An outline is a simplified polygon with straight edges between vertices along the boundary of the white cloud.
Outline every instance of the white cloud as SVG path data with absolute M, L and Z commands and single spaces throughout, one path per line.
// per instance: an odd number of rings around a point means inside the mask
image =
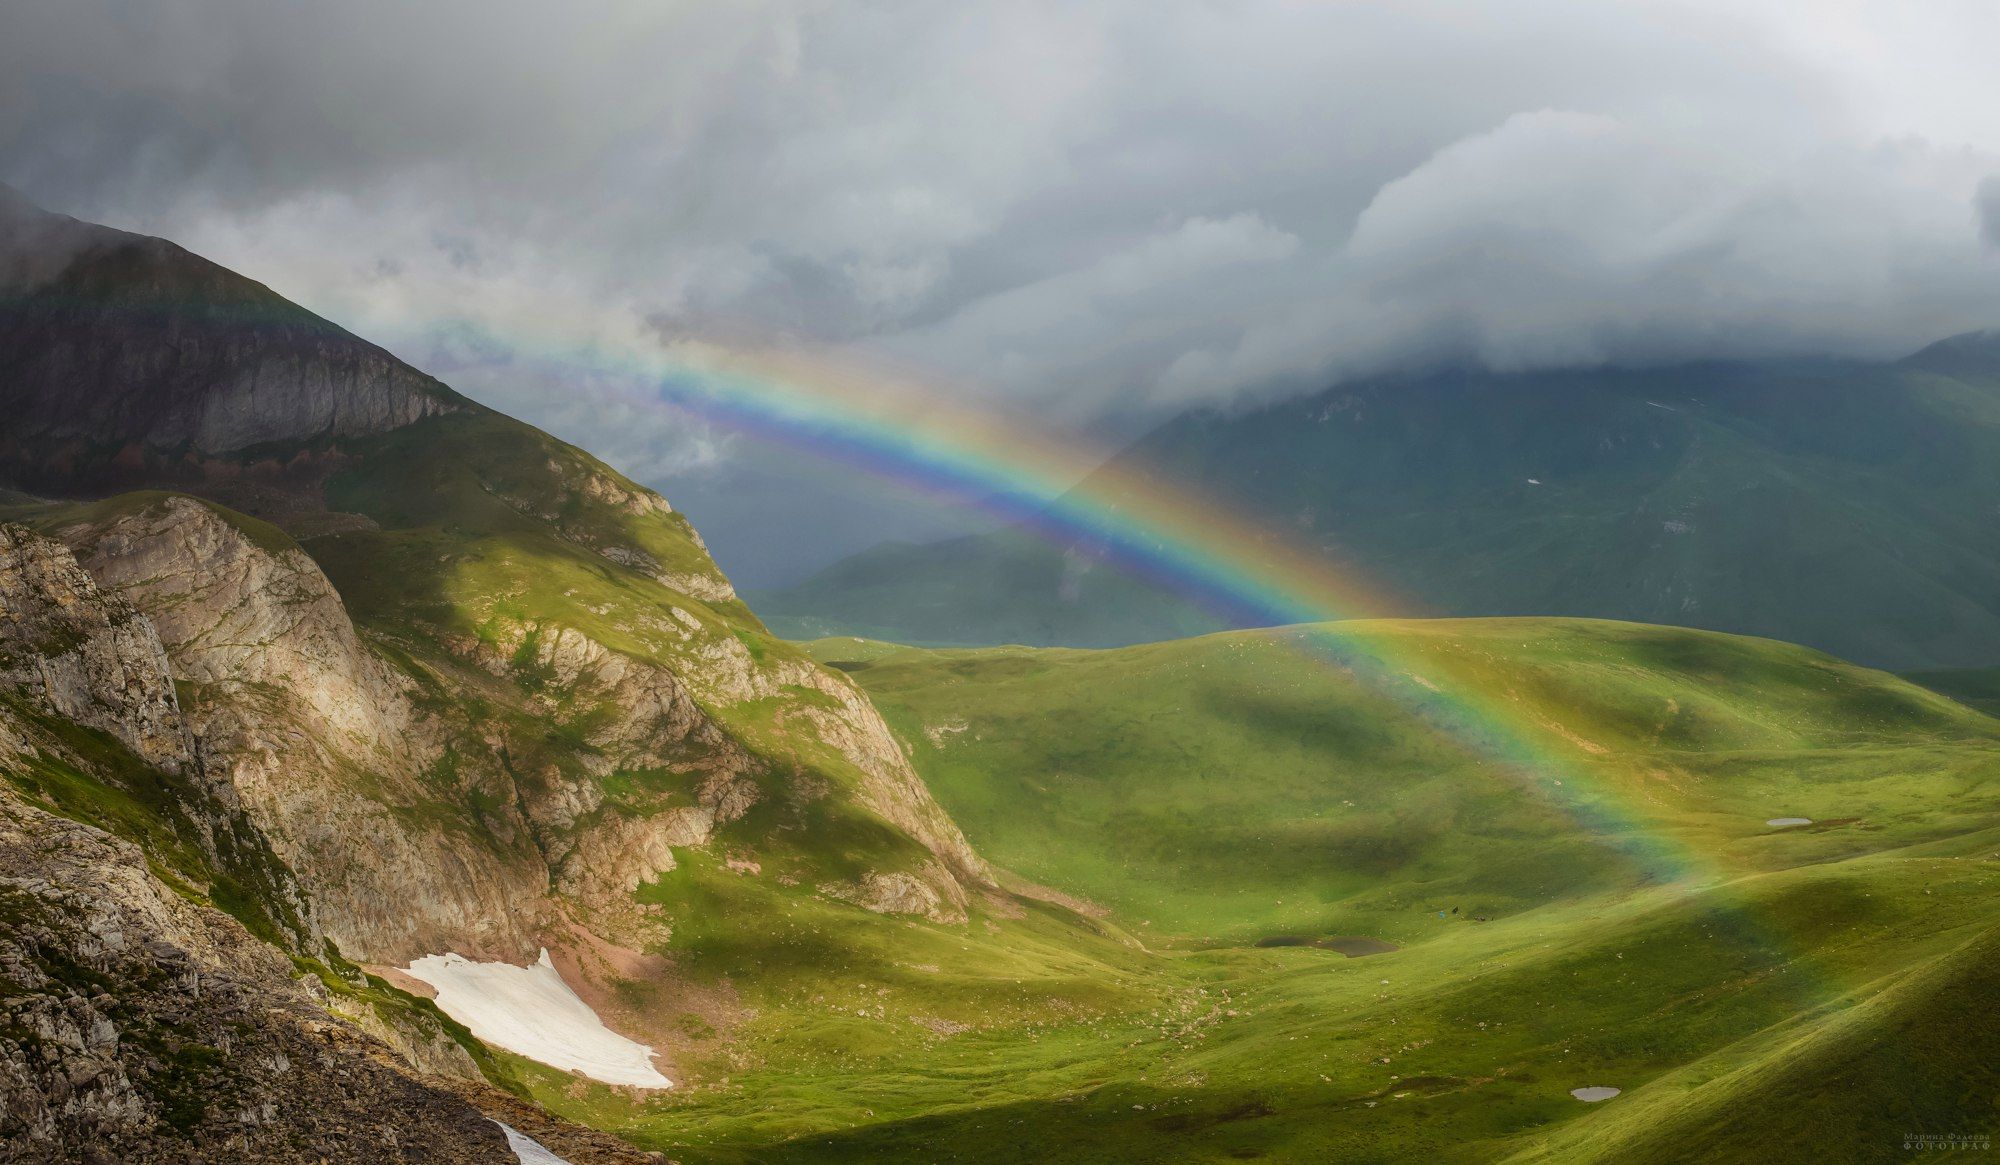
M 1188 392 L 1247 393 L 1311 376 L 1370 372 L 1419 359 L 1461 359 L 1504 370 L 1797 353 L 1890 354 L 1957 331 L 1986 326 L 2000 310 L 2000 257 L 1982 244 L 1977 200 L 2000 167 L 2000 156 L 1908 138 L 1867 145 L 1806 144 L 1785 152 L 1745 152 L 1582 113 L 1536 110 L 1454 143 L 1380 189 L 1313 281 L 1321 292 L 1278 306 L 1227 345 L 1184 354 L 1168 380 Z

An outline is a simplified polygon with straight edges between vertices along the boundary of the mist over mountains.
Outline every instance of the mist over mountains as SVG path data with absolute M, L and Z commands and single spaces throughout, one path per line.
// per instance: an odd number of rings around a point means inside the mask
M 643 481 L 696 499 L 729 491 L 731 461 L 784 462 L 697 416 L 613 404 L 658 390 L 630 376 L 620 353 L 674 346 L 769 349 L 905 367 L 946 398 L 1073 433 L 1115 419 L 1112 447 L 1191 408 L 1256 406 L 1344 382 L 1443 363 L 1515 372 L 1783 357 L 1896 358 L 1940 337 L 1991 325 L 2000 295 L 2000 142 L 1990 125 L 1992 14 L 1961 5 L 1915 18 L 1893 6 L 1693 0 L 1606 5 L 1540 0 L 1489 10 L 1437 1 L 1377 8 L 1117 2 L 1057 8 L 997 3 L 839 11 L 781 0 L 736 9 L 613 3 L 597 36 L 528 4 L 370 5 L 340 12 L 222 0 L 134 12 L 24 0 L 1 52 L 0 175 L 47 204 L 168 238 L 243 271 L 474 397 L 592 449 Z M 809 518 L 720 504 L 705 525 L 763 581 L 787 581 L 868 543 L 817 534 L 842 525 L 904 540 L 935 537 L 940 522 L 819 469 L 796 479 L 799 494 L 847 494 Z M 799 551 L 766 569 L 759 525 Z
M 1984 331 L 1941 341 L 1899 361 L 1795 360 L 1513 375 L 1450 373 L 1362 382 L 1245 413 L 1190 413 L 1149 433 L 1113 461 L 1226 503 L 1289 544 L 1319 554 L 1330 571 L 1384 587 L 1411 611 L 1447 615 L 1573 615 L 1701 627 L 1797 641 L 1876 665 L 1908 669 L 1984 665 L 2000 660 L 2000 544 L 1992 518 L 2000 486 L 2000 335 Z M 792 633 L 851 634 L 925 643 L 1109 646 L 1182 636 L 1230 625 L 1200 610 L 1201 595 L 1172 593 L 1096 560 L 1090 545 L 1011 530 L 929 545 L 886 544 L 830 567 L 800 585 L 755 596 L 764 614 Z

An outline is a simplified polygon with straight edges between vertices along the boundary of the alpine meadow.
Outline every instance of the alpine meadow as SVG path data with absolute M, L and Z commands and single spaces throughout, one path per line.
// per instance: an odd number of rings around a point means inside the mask
M 1845 1163 L 1990 1156 L 2000 1124 L 2000 145 L 1994 14 L 1974 5 L 1419 0 L 1408 5 L 751 3 L 100 3 L 0 0 L 0 1165 L 941 1165 Z

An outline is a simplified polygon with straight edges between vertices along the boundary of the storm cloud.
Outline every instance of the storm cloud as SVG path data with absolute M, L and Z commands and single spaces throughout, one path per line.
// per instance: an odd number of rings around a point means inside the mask
M 1318 387 L 1334 377 L 1441 359 L 1516 368 L 1801 352 L 1891 354 L 1955 331 L 2000 323 L 2000 84 L 1988 58 L 2000 13 L 1975 3 L 1746 2 L 1288 4 L 1243 2 L 671 3 L 354 2 L 7 0 L 0 54 L 0 175 L 49 207 L 178 239 L 389 345 L 465 388 L 605 449 L 635 472 L 663 475 L 720 457 L 727 445 L 692 422 L 654 434 L 655 413 L 580 406 L 576 381 L 619 374 L 605 353 L 658 343 L 814 350 L 911 369 L 930 384 L 1076 426 Z

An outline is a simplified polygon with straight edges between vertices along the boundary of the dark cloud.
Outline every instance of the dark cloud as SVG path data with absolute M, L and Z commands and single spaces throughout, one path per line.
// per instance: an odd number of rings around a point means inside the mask
M 2000 248 L 2000 175 L 1990 175 L 1980 181 L 1975 198 L 1982 236 L 1989 247 Z
M 588 417 L 557 384 L 630 373 L 620 350 L 670 344 L 800 348 L 920 370 L 931 383 L 1079 425 L 1317 384 L 1329 376 L 1445 356 L 1513 367 L 1802 350 L 1890 352 L 1999 318 L 1996 80 L 1983 50 L 2000 32 L 2000 15 L 1976 7 L 1724 0 L 1310 5 L 1206 0 L 835 4 L 770 0 L 724 5 L 607 0 L 589 8 L 510 2 L 272 4 L 262 0 L 9 0 L 0 58 L 0 174 L 56 208 L 173 236 L 538 419 L 567 417 L 576 435 L 632 449 L 655 472 L 712 459 L 723 446 L 696 422 Z

